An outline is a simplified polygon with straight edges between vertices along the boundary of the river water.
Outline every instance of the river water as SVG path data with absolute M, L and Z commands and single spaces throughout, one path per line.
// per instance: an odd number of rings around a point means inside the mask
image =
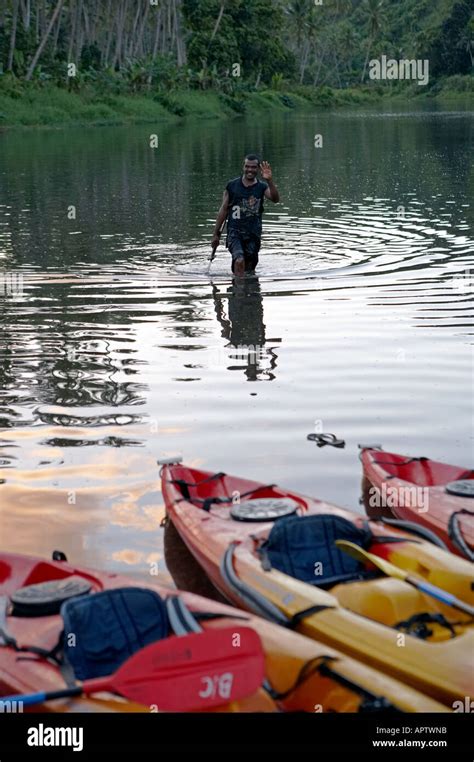
M 473 129 L 472 111 L 406 105 L 375 110 L 359 109 L 177 125 L 3 132 L 0 137 L 0 549 L 44 555 L 59 547 L 73 561 L 142 577 L 156 561 L 166 580 L 161 521 L 164 511 L 156 459 L 179 453 L 188 464 L 281 484 L 361 512 L 358 442 L 374 442 L 401 453 L 427 456 L 468 467 L 473 463 L 472 393 L 473 389 L 472 308 L 474 253 L 469 202 L 474 195 L 470 148 Z M 266 203 L 263 242 L 257 276 L 233 283 L 228 254 L 222 246 L 207 274 L 210 235 L 226 182 L 239 174 L 244 153 L 257 150 L 272 166 L 282 203 Z M 332 432 L 346 441 L 345 449 L 318 448 L 305 437 L 314 432 Z

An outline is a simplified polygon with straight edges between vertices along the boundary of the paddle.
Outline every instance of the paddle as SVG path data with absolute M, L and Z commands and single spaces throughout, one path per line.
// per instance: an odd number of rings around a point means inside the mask
M 209 258 L 209 263 L 207 273 L 208 276 L 210 273 L 211 265 L 213 260 L 214 260 L 217 248 L 218 247 L 220 242 L 220 237 L 217 242 L 212 244 L 211 255 Z M 221 235 L 226 223 L 226 221 L 224 221 L 219 231 L 219 237 Z
M 435 598 L 445 604 L 474 617 L 474 608 L 448 592 L 432 584 L 411 575 L 398 567 L 374 554 L 367 552 L 359 546 L 353 543 L 342 540 L 336 540 L 336 545 L 354 558 L 360 561 L 369 561 L 375 566 L 388 576 L 396 578 L 404 581 L 418 589 L 422 592 Z
M 182 636 L 173 636 L 147 646 L 134 654 L 112 675 L 89 680 L 76 687 L 50 692 L 2 697 L 2 702 L 9 701 L 21 702 L 26 706 L 55 699 L 91 694 L 104 691 L 118 694 L 131 701 L 149 706 L 156 706 L 159 711 L 181 712 L 203 710 L 229 703 L 251 695 L 261 687 L 265 672 L 264 654 L 260 638 L 254 630 L 246 627 L 228 627 Z
M 216 251 L 219 244 L 217 243 L 216 243 L 212 245 L 211 257 L 210 255 L 209 259 L 209 263 L 207 271 L 207 275 L 211 274 L 210 273 L 212 261 L 214 260 Z

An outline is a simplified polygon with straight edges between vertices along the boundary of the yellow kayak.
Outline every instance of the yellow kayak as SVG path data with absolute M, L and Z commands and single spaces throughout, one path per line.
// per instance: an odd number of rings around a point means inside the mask
M 473 694 L 473 671 L 474 635 L 472 615 L 451 607 L 420 591 L 405 581 L 380 574 L 374 567 L 357 562 L 334 545 L 336 540 L 356 540 L 365 551 L 391 563 L 416 578 L 437 586 L 471 607 L 474 603 L 474 566 L 466 560 L 455 556 L 416 536 L 354 514 L 324 502 L 268 485 L 219 473 L 214 474 L 172 463 L 162 468 L 162 488 L 169 516 L 186 544 L 213 583 L 231 602 L 333 647 L 412 686 L 452 709 L 454 702 Z

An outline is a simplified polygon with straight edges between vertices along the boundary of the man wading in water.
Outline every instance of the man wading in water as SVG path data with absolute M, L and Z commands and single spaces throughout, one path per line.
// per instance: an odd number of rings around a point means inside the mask
M 212 242 L 213 250 L 220 244 L 220 232 L 224 222 L 227 218 L 227 232 L 226 247 L 230 250 L 232 257 L 232 272 L 238 276 L 243 276 L 245 272 L 253 272 L 258 262 L 258 254 L 261 243 L 263 203 L 264 197 L 269 199 L 276 203 L 280 200 L 279 193 L 272 180 L 272 171 L 269 163 L 265 161 L 261 162 L 256 154 L 250 154 L 245 157 L 242 176 L 231 181 L 227 184 L 217 219 Z M 258 180 L 256 175 L 260 166 L 263 181 Z

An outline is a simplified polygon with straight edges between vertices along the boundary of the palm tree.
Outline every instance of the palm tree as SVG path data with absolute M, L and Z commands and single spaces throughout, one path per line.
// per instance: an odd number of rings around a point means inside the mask
M 10 39 L 10 44 L 8 57 L 7 70 L 12 71 L 13 67 L 13 63 L 15 47 L 18 16 L 19 6 L 19 0 L 14 0 L 12 18 L 12 23 Z
M 301 52 L 301 44 L 304 27 L 309 13 L 312 6 L 310 0 L 294 0 L 287 6 L 287 13 L 290 17 L 296 33 L 296 40 L 297 50 Z
M 44 33 L 40 43 L 34 55 L 26 75 L 25 79 L 30 80 L 33 74 L 35 68 L 56 20 L 63 6 L 64 0 L 58 0 L 55 8 L 48 25 Z
M 335 0 L 335 9 L 338 15 L 341 15 L 352 10 L 352 0 Z
M 30 27 L 31 15 L 31 0 L 22 0 L 21 7 L 23 26 L 26 31 L 28 31 Z
M 469 24 L 462 30 L 458 44 L 470 57 L 471 67 L 474 66 L 474 46 L 473 42 L 474 26 L 474 18 L 471 18 Z
M 210 42 L 212 42 L 218 31 L 224 12 L 226 4 L 226 0 L 222 0 L 221 5 L 219 12 L 213 31 L 211 35 Z
M 300 85 L 304 82 L 305 73 L 308 63 L 310 53 L 315 44 L 318 32 L 321 25 L 320 14 L 313 6 L 309 12 L 305 26 L 306 32 L 304 45 L 301 53 L 300 72 Z
M 177 63 L 179 67 L 187 65 L 187 55 L 185 39 L 182 27 L 182 15 L 181 0 L 174 0 L 174 14 L 175 24 L 176 46 Z M 225 0 L 223 0 L 221 8 L 222 13 L 224 12 Z M 217 33 L 218 25 L 216 23 L 215 33 Z
M 365 61 L 361 79 L 361 82 L 364 82 L 368 60 L 372 46 L 382 27 L 385 17 L 385 11 L 384 0 L 365 0 L 364 6 L 365 5 L 368 15 L 369 39 Z

